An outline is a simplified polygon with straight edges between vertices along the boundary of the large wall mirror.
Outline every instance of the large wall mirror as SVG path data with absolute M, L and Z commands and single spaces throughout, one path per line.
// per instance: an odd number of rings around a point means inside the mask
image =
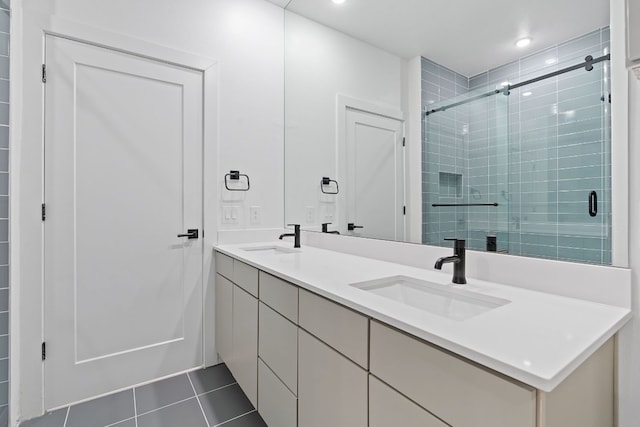
M 470 249 L 606 265 L 611 263 L 611 140 L 609 4 L 608 0 L 554 2 L 549 0 L 534 2 L 498 0 L 489 3 L 470 0 L 450 2 L 395 0 L 347 0 L 338 5 L 333 0 L 291 0 L 285 10 L 285 220 L 310 230 L 431 245 L 450 245 L 443 238 L 465 238 Z

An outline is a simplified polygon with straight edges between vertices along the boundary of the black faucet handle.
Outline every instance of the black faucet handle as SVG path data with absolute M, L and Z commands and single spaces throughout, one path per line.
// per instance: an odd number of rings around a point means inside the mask
M 293 226 L 294 228 L 294 248 L 300 248 L 300 241 L 301 235 L 300 224 L 287 224 L 287 226 Z
M 444 241 L 452 241 L 457 243 L 460 242 L 464 244 L 466 241 L 465 239 L 451 238 L 444 238 Z
M 458 250 L 461 249 L 465 249 L 466 241 L 465 239 L 451 238 L 444 238 L 444 241 L 453 241 L 454 243 L 454 249 Z

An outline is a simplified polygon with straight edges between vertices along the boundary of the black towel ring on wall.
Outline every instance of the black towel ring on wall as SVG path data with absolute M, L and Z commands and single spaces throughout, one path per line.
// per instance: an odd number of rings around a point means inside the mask
M 337 181 L 336 180 L 332 180 L 328 177 L 323 177 L 321 181 L 320 187 L 323 194 L 330 194 L 335 195 L 339 193 L 339 186 Z M 327 187 L 331 185 L 331 183 L 335 183 L 335 191 L 325 191 L 325 187 Z
M 243 191 L 245 192 L 250 190 L 250 180 L 248 175 L 242 174 L 238 171 L 231 170 L 228 174 L 225 175 L 225 188 L 229 191 Z M 241 177 L 246 177 L 246 188 L 229 188 L 229 182 L 235 181 L 239 182 Z

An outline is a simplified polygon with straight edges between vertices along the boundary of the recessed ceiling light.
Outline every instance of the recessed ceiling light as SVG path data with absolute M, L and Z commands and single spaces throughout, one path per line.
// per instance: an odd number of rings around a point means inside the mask
M 333 3 L 339 5 L 345 3 L 346 0 L 332 0 Z
M 555 63 L 558 61 L 554 58 L 550 58 L 545 61 L 546 64 L 550 65 Z
M 528 37 L 520 39 L 516 42 L 516 46 L 520 48 L 523 48 L 527 46 L 531 43 L 532 39 Z
M 532 92 L 530 91 L 526 91 L 528 92 L 524 92 L 522 95 L 522 96 L 527 97 L 532 95 Z

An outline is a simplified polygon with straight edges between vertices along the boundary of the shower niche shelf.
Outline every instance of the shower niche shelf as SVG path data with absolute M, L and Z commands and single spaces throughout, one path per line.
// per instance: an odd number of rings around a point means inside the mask
M 462 183 L 462 174 L 451 173 L 445 172 L 439 172 L 439 196 L 444 197 L 453 197 L 460 198 L 463 196 Z

